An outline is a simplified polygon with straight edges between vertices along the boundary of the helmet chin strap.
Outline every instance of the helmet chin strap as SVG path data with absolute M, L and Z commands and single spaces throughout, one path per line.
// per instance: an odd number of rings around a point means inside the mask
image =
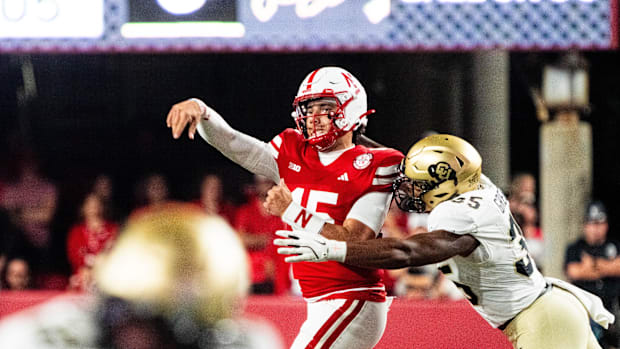
M 352 99 L 350 99 L 342 105 L 340 112 L 343 116 L 342 118 L 332 119 L 331 125 L 333 129 L 330 129 L 326 134 L 319 136 L 307 139 L 308 143 L 312 146 L 319 151 L 324 151 L 328 149 L 333 146 L 337 139 L 341 137 L 348 132 L 352 131 L 357 123 L 357 121 L 362 119 L 367 116 L 375 113 L 377 111 L 375 109 L 371 109 L 362 114 L 359 115 L 355 121 L 356 122 L 346 123 L 343 128 L 337 126 L 338 121 L 342 120 L 346 120 L 344 116 L 344 110 L 349 103 Z M 295 117 L 297 114 L 295 111 Z
M 349 132 L 353 130 L 357 122 L 354 122 L 345 126 L 345 128 L 341 128 L 336 125 L 337 121 L 338 120 L 332 119 L 332 124 L 333 130 L 328 131 L 326 134 L 308 139 L 306 140 L 319 151 L 324 151 L 330 148 L 336 141 L 340 137 Z M 375 109 L 371 109 L 366 112 L 358 116 L 356 121 L 375 113 L 376 111 Z
M 336 141 L 338 137 L 334 132 L 333 132 L 322 135 L 315 138 L 311 139 L 308 140 L 308 141 L 312 147 L 313 146 L 316 150 L 320 151 L 324 151 L 328 149 L 335 144 Z

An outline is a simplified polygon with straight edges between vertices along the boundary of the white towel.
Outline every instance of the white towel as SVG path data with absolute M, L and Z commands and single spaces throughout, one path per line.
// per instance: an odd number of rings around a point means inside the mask
M 600 298 L 597 296 L 580 288 L 562 280 L 550 277 L 545 277 L 546 280 L 553 285 L 563 289 L 574 295 L 584 306 L 592 319 L 597 323 L 606 329 L 615 321 L 614 315 L 607 310 L 605 308 Z

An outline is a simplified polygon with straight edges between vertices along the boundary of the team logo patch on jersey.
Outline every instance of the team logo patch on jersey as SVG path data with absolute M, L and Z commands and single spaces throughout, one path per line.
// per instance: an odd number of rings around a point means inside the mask
M 457 183 L 456 172 L 452 169 L 448 163 L 442 161 L 437 163 L 430 166 L 429 167 L 428 171 L 431 176 L 437 180 L 438 184 L 442 183 L 448 180 L 454 180 L 455 185 L 459 184 Z
M 353 165 L 355 169 L 360 170 L 362 170 L 368 167 L 371 163 L 373 159 L 373 157 L 372 153 L 367 153 L 357 156 L 354 160 Z
M 289 164 L 288 168 L 296 172 L 300 172 L 301 168 L 301 166 L 296 164 L 292 162 L 289 162 Z

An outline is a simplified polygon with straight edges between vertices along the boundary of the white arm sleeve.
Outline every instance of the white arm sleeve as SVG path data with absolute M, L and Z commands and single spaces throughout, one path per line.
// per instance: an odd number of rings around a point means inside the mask
M 255 138 L 240 132 L 230 127 L 216 111 L 209 107 L 199 100 L 193 99 L 200 105 L 202 110 L 205 110 L 198 124 L 197 131 L 204 140 L 219 151 L 228 158 L 252 173 L 266 176 L 276 183 L 280 180 L 277 163 L 269 149 L 269 144 Z M 209 119 L 204 119 L 207 114 Z
M 345 219 L 353 218 L 363 223 L 372 229 L 375 233 L 376 236 L 380 231 L 385 219 L 391 202 L 392 196 L 392 192 L 370 192 L 361 197 L 356 201 Z

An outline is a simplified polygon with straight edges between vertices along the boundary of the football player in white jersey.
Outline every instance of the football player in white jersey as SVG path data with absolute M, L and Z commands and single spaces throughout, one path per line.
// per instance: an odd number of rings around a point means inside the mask
M 415 235 L 403 240 L 390 238 L 359 242 L 346 242 L 330 240 L 303 231 L 277 232 L 284 239 L 277 239 L 273 242 L 280 247 L 278 253 L 293 255 L 286 258 L 288 262 L 334 260 L 353 265 L 380 268 L 398 268 L 437 263 L 440 270 L 462 290 L 472 305 L 487 322 L 504 332 L 515 348 L 525 349 L 576 348 L 600 348 L 589 326 L 589 318 L 607 327 L 614 317 L 603 308 L 599 298 L 562 281 L 542 276 L 529 254 L 520 229 L 510 212 L 507 201 L 502 192 L 481 174 L 481 157 L 472 145 L 460 138 L 450 135 L 433 135 L 420 140 L 409 151 L 401 167 L 401 177 L 394 182 L 395 198 L 401 209 L 420 212 L 430 212 L 428 220 L 428 233 Z
M 364 132 L 368 114 L 366 93 L 361 83 L 350 72 L 338 67 L 324 67 L 311 71 L 301 83 L 293 103 L 295 110 L 293 114 L 296 129 L 287 129 L 277 135 L 269 142 L 263 142 L 233 129 L 212 109 L 199 100 L 192 99 L 173 105 L 166 119 L 174 138 L 179 138 L 187 126 L 190 139 L 198 131 L 201 137 L 229 158 L 253 173 L 265 176 L 279 184 L 266 201 L 268 210 L 295 229 L 304 229 L 314 234 L 344 241 L 357 241 L 373 239 L 378 235 L 391 201 L 391 185 L 398 173 L 398 167 L 403 157 L 399 151 L 387 148 L 366 148 L 355 140 Z M 291 348 L 304 348 L 361 349 L 374 347 L 381 337 L 385 328 L 389 303 L 379 270 L 348 266 L 338 262 L 322 263 L 298 263 L 293 266 L 293 275 L 299 282 L 302 294 L 307 303 L 307 318 Z M 277 193 L 279 200 L 272 200 Z

